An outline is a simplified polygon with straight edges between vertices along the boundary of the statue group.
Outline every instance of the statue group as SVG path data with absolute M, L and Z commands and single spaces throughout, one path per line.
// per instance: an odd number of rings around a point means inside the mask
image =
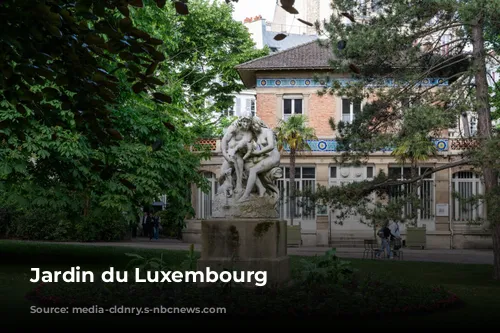
M 279 190 L 275 184 L 275 180 L 282 177 L 282 170 L 279 166 L 280 162 L 280 155 L 275 134 L 262 120 L 249 114 L 243 114 L 227 128 L 221 142 L 221 148 L 224 159 L 218 179 L 219 184 L 218 197 L 224 196 L 225 205 L 238 206 L 255 199 L 270 202 L 276 202 L 279 197 Z
M 201 234 L 202 246 L 201 257 L 197 262 L 198 270 L 204 271 L 208 268 L 221 272 L 231 268 L 236 271 L 267 271 L 269 286 L 287 285 L 290 278 L 289 258 L 287 254 L 287 231 L 287 222 L 279 217 L 280 190 L 275 184 L 277 178 L 282 178 L 282 170 L 279 166 L 280 162 L 280 155 L 275 134 L 268 126 L 257 117 L 246 114 L 241 116 L 227 128 L 221 142 L 221 148 L 224 159 L 218 177 L 219 187 L 212 203 L 211 218 L 201 220 Z M 253 281 L 242 285 L 254 288 Z

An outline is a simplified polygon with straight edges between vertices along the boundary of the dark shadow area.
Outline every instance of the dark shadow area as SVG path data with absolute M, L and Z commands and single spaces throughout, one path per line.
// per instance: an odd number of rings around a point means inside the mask
M 126 248 L 6 242 L 0 242 L 0 288 L 2 315 L 6 324 L 12 322 L 20 329 L 66 327 L 109 327 L 114 329 L 151 327 L 168 323 L 169 327 L 196 327 L 208 324 L 215 326 L 233 322 L 246 326 L 261 325 L 289 328 L 309 327 L 324 322 L 347 328 L 369 328 L 375 331 L 381 323 L 410 328 L 441 327 L 445 328 L 472 327 L 493 317 L 500 306 L 500 284 L 491 279 L 491 266 L 364 260 L 356 259 L 346 260 L 336 257 L 334 250 L 317 257 L 291 257 L 293 283 L 287 287 L 275 288 L 268 286 L 249 289 L 234 283 L 217 282 L 203 288 L 192 282 L 176 283 L 133 283 L 135 268 L 142 268 L 141 272 L 162 270 L 183 272 L 196 270 L 196 264 L 199 254 L 193 251 L 169 251 Z M 37 267 L 46 271 L 67 270 L 75 266 L 94 272 L 95 283 L 32 283 L 28 280 L 34 276 L 30 268 Z M 118 271 L 130 271 L 129 283 L 102 283 L 99 274 L 111 267 Z M 67 314 L 31 313 L 43 309 L 67 308 Z M 211 314 L 195 313 L 196 308 L 216 312 Z M 167 308 L 177 308 L 169 311 L 182 311 L 191 313 L 168 313 Z M 139 307 L 143 313 L 136 313 Z

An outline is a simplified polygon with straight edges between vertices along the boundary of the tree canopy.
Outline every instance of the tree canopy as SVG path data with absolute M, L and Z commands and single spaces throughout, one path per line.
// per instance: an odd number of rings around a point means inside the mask
M 183 218 L 190 207 L 186 184 L 195 183 L 204 189 L 205 179 L 197 172 L 200 160 L 209 156 L 202 151 L 194 153 L 190 149 L 207 124 L 200 120 L 231 105 L 233 93 L 243 88 L 232 65 L 265 54 L 266 50 L 256 50 L 248 32 L 242 24 L 232 20 L 230 6 L 206 0 L 180 1 L 96 1 L 88 0 L 66 1 L 47 0 L 25 1 L 12 0 L 0 4 L 2 19 L 1 26 L 0 125 L 0 175 L 3 205 L 60 210 L 85 215 L 96 206 L 135 214 L 137 207 L 150 204 L 163 194 L 178 206 Z M 210 107 L 204 103 L 207 99 L 214 101 Z
M 434 0 L 383 0 L 373 1 L 337 0 L 330 3 L 335 14 L 326 22 L 316 22 L 317 31 L 327 37 L 325 43 L 332 48 L 331 64 L 337 74 L 351 73 L 352 81 L 344 84 L 326 77 L 328 83 L 321 92 L 350 97 L 354 101 L 367 101 L 350 124 L 333 118 L 331 124 L 336 131 L 341 155 L 336 159 L 338 163 L 363 164 L 373 152 L 391 150 L 396 159 L 414 166 L 434 155 L 433 140 L 447 135 L 448 130 L 459 126 L 459 119 L 472 112 L 477 115 L 478 123 L 477 133 L 470 133 L 463 138 L 473 144 L 460 155 L 451 156 L 449 161 L 416 173 L 403 180 L 381 173 L 372 180 L 334 188 L 321 188 L 312 197 L 343 211 L 360 213 L 367 220 L 384 223 L 391 219 L 399 220 L 402 216 L 401 207 L 410 203 L 418 205 L 418 200 L 413 200 L 414 187 L 430 174 L 459 165 L 471 165 L 480 171 L 487 188 L 482 198 L 487 206 L 487 219 L 492 230 L 495 253 L 495 277 L 500 279 L 500 215 L 494 201 L 498 201 L 498 170 L 500 158 L 497 147 L 499 142 L 497 132 L 492 128 L 491 103 L 487 80 L 487 64 L 499 64 L 493 49 L 497 44 L 500 1 Z M 386 201 L 387 195 L 401 186 L 409 188 L 401 201 Z M 381 200 L 373 202 L 373 195 L 377 195 Z

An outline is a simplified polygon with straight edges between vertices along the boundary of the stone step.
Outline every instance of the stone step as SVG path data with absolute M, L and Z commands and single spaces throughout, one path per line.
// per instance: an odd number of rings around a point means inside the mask
M 362 239 L 332 239 L 330 242 L 330 246 L 332 247 L 357 248 L 364 248 L 364 240 Z
M 344 238 L 351 239 L 360 239 L 360 235 L 354 234 L 355 233 L 350 234 L 346 233 L 338 234 L 334 235 L 334 233 L 332 233 L 332 239 L 346 239 Z
M 357 241 L 362 242 L 366 239 L 373 239 L 373 237 L 346 237 L 340 236 L 342 237 L 331 237 L 331 240 L 334 241 Z

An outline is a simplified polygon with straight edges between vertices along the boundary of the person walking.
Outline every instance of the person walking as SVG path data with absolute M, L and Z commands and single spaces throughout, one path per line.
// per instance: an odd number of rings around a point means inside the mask
M 147 235 L 147 229 L 146 224 L 147 222 L 148 212 L 144 212 L 144 214 L 142 218 L 142 230 L 141 235 L 144 237 L 148 236 Z
M 151 212 L 147 212 L 147 215 L 145 219 L 145 224 L 144 226 L 145 234 L 150 237 L 149 238 L 151 241 L 153 237 L 153 224 L 152 217 L 150 213 Z
M 381 239 L 381 245 L 380 250 L 376 253 L 376 258 L 379 259 L 381 258 L 381 254 L 385 252 L 386 257 L 392 260 L 393 256 L 390 246 L 391 231 L 387 226 L 383 226 L 377 233 L 377 234 Z
M 157 216 L 153 216 L 153 236 L 155 240 L 158 240 L 159 236 L 159 217 Z
M 394 252 L 400 249 L 402 245 L 402 241 L 398 223 L 392 220 L 388 227 L 391 233 L 390 240 L 394 251 L 392 252 L 394 256 L 398 256 L 398 252 Z

